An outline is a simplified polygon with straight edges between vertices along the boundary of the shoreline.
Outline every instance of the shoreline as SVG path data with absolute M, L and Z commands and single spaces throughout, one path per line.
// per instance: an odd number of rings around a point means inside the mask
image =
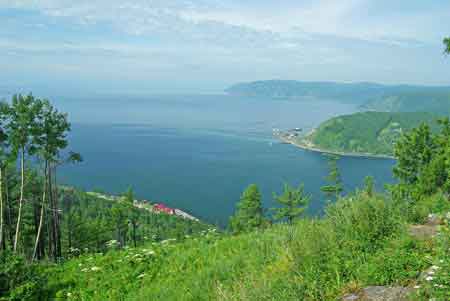
M 158 212 L 154 210 L 154 204 L 151 204 L 149 201 L 145 200 L 139 200 L 135 199 L 133 203 L 134 207 L 139 209 L 146 210 L 155 214 L 159 214 Z M 186 212 L 180 209 L 176 208 L 172 208 L 174 211 L 173 215 L 177 217 L 186 219 L 198 222 L 201 222 L 201 220 Z M 106 200 L 113 201 L 117 201 L 121 199 L 121 197 L 120 196 L 108 195 L 101 193 L 90 191 L 85 192 L 89 195 L 105 199 Z
M 395 157 L 387 155 L 384 155 L 380 154 L 380 155 L 368 153 L 352 153 L 335 151 L 322 149 L 318 148 L 311 144 L 312 145 L 303 144 L 298 141 L 283 136 L 283 134 L 279 134 L 275 136 L 280 140 L 285 143 L 290 144 L 307 151 L 315 152 L 323 154 L 328 154 L 341 156 L 346 157 L 372 158 L 375 159 L 388 159 L 395 160 Z

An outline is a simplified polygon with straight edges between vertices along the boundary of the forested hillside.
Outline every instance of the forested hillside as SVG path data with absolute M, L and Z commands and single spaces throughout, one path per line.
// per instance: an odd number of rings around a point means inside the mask
M 82 155 L 68 150 L 69 144 L 67 137 L 71 127 L 66 114 L 58 111 L 48 100 L 37 98 L 32 95 L 17 95 L 9 102 L 0 102 L 0 252 L 10 251 L 31 260 L 52 260 L 57 262 L 74 253 L 98 252 L 106 250 L 108 242 L 123 247 L 130 245 L 135 246 L 150 242 L 155 242 L 170 238 L 183 238 L 187 235 L 197 234 L 209 228 L 204 223 L 165 214 L 157 214 L 149 210 L 135 207 L 135 199 L 131 188 L 120 197 L 112 198 L 101 197 L 97 194 L 87 193 L 68 187 L 61 187 L 57 180 L 57 169 L 63 164 L 73 164 L 82 160 Z
M 450 89 L 443 89 L 441 90 L 429 90 L 388 94 L 370 101 L 363 105 L 362 108 L 375 111 L 394 112 L 430 112 L 450 115 Z
M 311 142 L 314 147 L 324 150 L 347 153 L 367 153 L 374 154 L 393 155 L 393 148 L 395 143 L 402 134 L 407 132 L 424 122 L 429 124 L 432 129 L 436 129 L 438 116 L 430 113 L 399 113 L 377 112 L 363 112 L 349 115 L 339 116 L 324 122 L 308 136 L 299 138 L 300 143 Z

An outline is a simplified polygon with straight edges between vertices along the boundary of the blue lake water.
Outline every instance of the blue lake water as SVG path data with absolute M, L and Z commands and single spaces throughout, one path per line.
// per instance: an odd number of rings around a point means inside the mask
M 81 153 L 85 162 L 74 166 L 64 166 L 59 173 L 59 181 L 89 190 L 99 189 L 113 193 L 121 193 L 131 184 L 139 198 L 163 202 L 171 206 L 183 209 L 209 222 L 224 225 L 233 211 L 241 193 L 248 184 L 255 183 L 261 188 L 265 207 L 274 207 L 272 198 L 273 192 L 280 192 L 284 183 L 296 184 L 304 182 L 306 191 L 312 195 L 309 213 L 318 214 L 326 201 L 320 191 L 328 171 L 326 158 L 320 154 L 302 150 L 290 145 L 282 144 L 272 137 L 272 128 L 283 129 L 297 127 L 310 128 L 335 115 L 350 113 L 357 110 L 354 105 L 338 103 L 331 100 L 310 99 L 294 100 L 270 100 L 232 97 L 223 95 L 194 95 L 190 96 L 107 97 L 87 99 L 61 99 L 56 103 L 59 108 L 70 113 L 70 118 L 73 122 L 70 148 Z M 394 164 L 393 160 L 358 158 L 342 158 L 339 164 L 347 192 L 361 185 L 365 175 L 372 175 L 380 185 L 392 181 L 391 169 Z

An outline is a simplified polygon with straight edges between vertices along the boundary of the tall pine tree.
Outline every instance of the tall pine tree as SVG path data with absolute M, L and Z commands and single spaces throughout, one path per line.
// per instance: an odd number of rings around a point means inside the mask
M 276 194 L 274 197 L 275 201 L 281 205 L 281 207 L 271 209 L 275 212 L 274 217 L 277 220 L 286 220 L 289 224 L 293 223 L 295 219 L 299 218 L 304 212 L 308 203 L 309 203 L 310 197 L 305 195 L 304 189 L 304 185 L 300 185 L 296 188 L 292 187 L 285 183 L 283 193 L 277 196 Z
M 328 198 L 339 198 L 343 190 L 343 187 L 340 173 L 338 167 L 337 163 L 340 157 L 336 156 L 332 155 L 333 156 L 328 156 L 328 160 L 329 172 L 328 176 L 326 178 L 329 184 L 322 187 L 321 186 L 321 191 L 325 193 L 326 194 Z
M 238 204 L 237 205 L 237 209 L 234 215 L 230 219 L 230 227 L 233 233 L 247 232 L 248 231 L 263 227 L 266 222 L 264 215 L 264 211 L 262 205 L 260 192 L 256 184 L 251 184 L 243 193 Z

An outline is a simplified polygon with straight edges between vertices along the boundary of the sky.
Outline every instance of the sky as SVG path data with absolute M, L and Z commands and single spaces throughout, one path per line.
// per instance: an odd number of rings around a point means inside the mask
M 79 93 L 216 93 L 237 82 L 270 79 L 290 79 L 308 81 L 332 81 L 345 82 L 370 81 L 391 84 L 402 83 L 432 85 L 450 85 L 450 57 L 444 56 L 442 41 L 445 36 L 450 36 L 450 1 L 446 0 L 190 0 L 76 0 L 0 0 L 0 93 L 17 89 Z

